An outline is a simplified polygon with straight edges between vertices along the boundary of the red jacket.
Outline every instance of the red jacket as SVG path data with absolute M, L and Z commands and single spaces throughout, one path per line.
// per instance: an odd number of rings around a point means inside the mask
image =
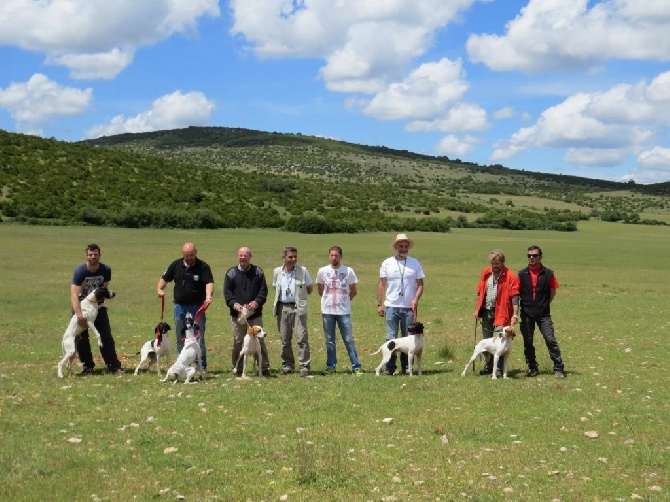
M 509 269 L 503 266 L 498 286 L 495 309 L 494 326 L 505 326 L 510 324 L 513 312 L 512 307 L 512 297 L 519 295 L 520 291 L 518 277 Z M 476 312 L 481 312 L 486 296 L 486 284 L 493 271 L 490 266 L 483 270 L 477 289 L 477 297 Z

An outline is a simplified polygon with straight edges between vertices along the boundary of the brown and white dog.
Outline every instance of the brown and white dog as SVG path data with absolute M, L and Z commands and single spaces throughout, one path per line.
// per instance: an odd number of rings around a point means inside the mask
M 161 355 L 167 359 L 166 368 L 170 367 L 170 345 L 168 337 L 166 336 L 171 327 L 165 322 L 160 322 L 155 328 L 155 338 L 144 343 L 140 351 L 135 355 L 141 355 L 140 361 L 135 370 L 134 374 L 138 375 L 141 366 L 148 360 L 147 369 L 155 363 L 157 367 L 157 375 L 161 376 L 160 367 L 160 361 Z
M 73 314 L 69 324 L 63 336 L 62 345 L 63 357 L 58 364 L 58 377 L 63 378 L 63 368 L 66 363 L 70 376 L 72 373 L 72 365 L 76 352 L 76 341 L 80 334 L 87 329 L 91 330 L 97 337 L 98 346 L 102 347 L 101 335 L 94 325 L 96 319 L 98 314 L 99 304 L 106 299 L 114 298 L 115 293 L 101 286 L 89 293 L 80 303 L 82 315 L 87 319 L 87 327 L 82 328 L 78 323 L 77 317 Z
M 241 358 L 243 362 L 241 378 L 248 378 L 246 372 L 248 355 L 252 355 L 254 360 L 254 367 L 257 363 L 259 377 L 262 373 L 262 357 L 260 339 L 265 338 L 266 333 L 261 326 L 247 326 L 247 333 L 244 338 L 243 347 L 236 363 L 237 368 Z
M 418 322 L 414 322 L 408 326 L 408 336 L 386 341 L 373 355 L 378 354 L 381 350 L 382 354 L 382 361 L 376 369 L 376 375 L 380 376 L 382 368 L 388 363 L 395 352 L 402 352 L 408 354 L 408 365 L 409 375 L 413 377 L 413 366 L 414 360 L 416 357 L 418 368 L 418 375 L 422 376 L 422 356 L 424 345 L 424 327 L 422 323 Z
M 472 356 L 461 374 L 464 378 L 468 368 L 480 354 L 484 354 L 488 361 L 493 356 L 493 366 L 494 370 L 492 374 L 492 379 L 498 379 L 496 368 L 497 370 L 499 358 L 503 356 L 503 378 L 507 380 L 508 363 L 514 337 L 516 336 L 516 332 L 512 326 L 505 326 L 499 333 L 491 338 L 485 338 L 478 342 L 475 348 Z

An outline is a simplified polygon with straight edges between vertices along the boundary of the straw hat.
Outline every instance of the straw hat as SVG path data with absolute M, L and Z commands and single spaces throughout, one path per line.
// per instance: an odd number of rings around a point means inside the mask
M 395 251 L 395 247 L 398 242 L 405 241 L 409 243 L 409 248 L 411 249 L 414 245 L 414 241 L 410 239 L 409 239 L 407 235 L 403 233 L 399 234 L 398 233 L 394 240 L 390 246 L 391 250 Z

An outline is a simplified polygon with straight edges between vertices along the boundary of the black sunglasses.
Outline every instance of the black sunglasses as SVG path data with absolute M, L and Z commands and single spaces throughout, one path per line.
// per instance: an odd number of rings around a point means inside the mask
M 527 257 L 530 258 L 536 258 L 540 256 L 539 254 L 527 254 Z

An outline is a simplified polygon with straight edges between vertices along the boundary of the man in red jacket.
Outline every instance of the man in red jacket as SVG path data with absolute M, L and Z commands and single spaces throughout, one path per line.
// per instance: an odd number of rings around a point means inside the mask
M 482 319 L 482 328 L 483 338 L 491 338 L 505 326 L 513 326 L 517 323 L 519 306 L 519 284 L 518 277 L 509 269 L 505 265 L 505 256 L 502 251 L 495 249 L 489 255 L 490 266 L 486 267 L 482 272 L 477 289 L 477 298 L 474 316 Z M 493 358 L 489 358 L 486 367 L 479 372 L 483 375 L 492 374 L 493 368 Z M 502 365 L 503 361 L 501 358 L 497 370 L 502 375 Z

